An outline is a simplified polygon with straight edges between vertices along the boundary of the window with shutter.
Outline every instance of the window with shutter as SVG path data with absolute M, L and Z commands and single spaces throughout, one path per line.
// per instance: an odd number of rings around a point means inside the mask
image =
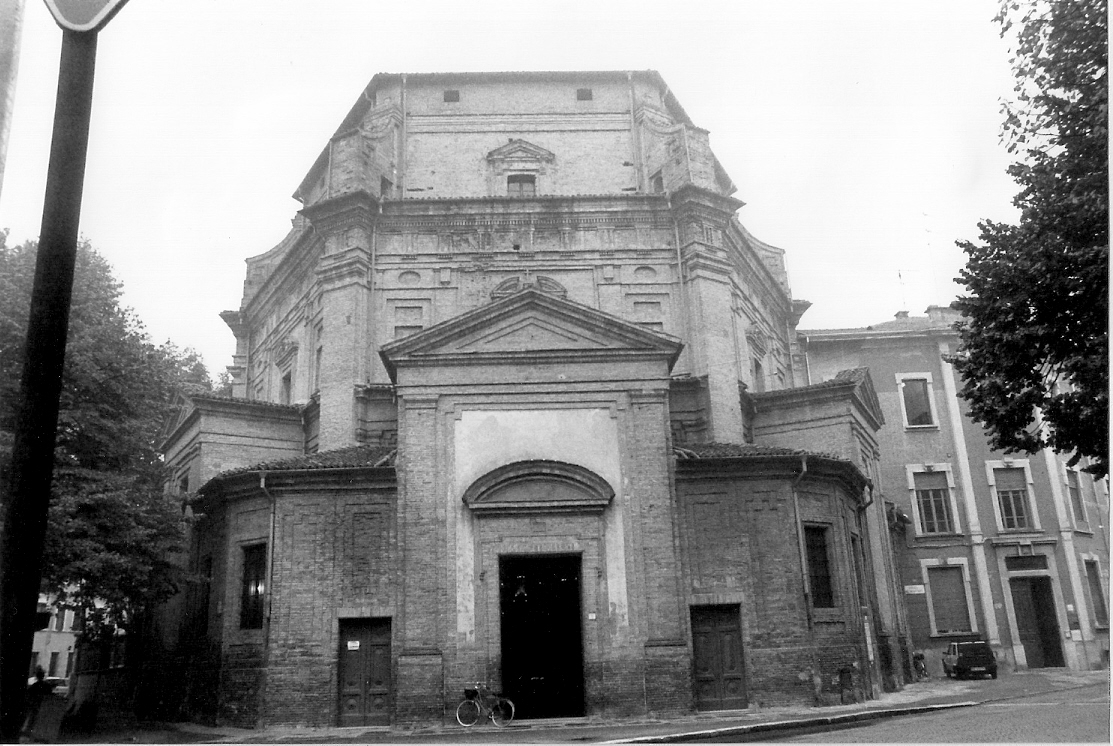
M 929 567 L 928 572 L 928 579 L 930 587 L 930 598 L 935 620 L 936 633 L 942 634 L 946 633 L 971 632 L 970 614 L 968 609 L 962 567 Z

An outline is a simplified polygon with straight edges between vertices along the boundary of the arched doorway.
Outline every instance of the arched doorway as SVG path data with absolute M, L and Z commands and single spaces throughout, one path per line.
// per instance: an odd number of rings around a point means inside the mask
M 498 535 L 518 537 L 518 544 L 500 537 L 501 548 L 497 550 L 498 593 L 496 621 L 500 643 L 499 660 L 503 692 L 515 702 L 518 719 L 584 716 L 585 712 L 584 580 L 584 555 L 579 549 L 537 549 L 536 543 L 553 542 L 577 547 L 585 531 L 598 535 L 602 532 L 598 520 L 615 494 L 607 481 L 581 466 L 560 462 L 533 459 L 500 467 L 478 479 L 463 495 L 464 502 L 484 525 L 497 526 Z M 554 514 L 568 518 L 552 520 Z M 488 564 L 487 573 L 496 570 Z

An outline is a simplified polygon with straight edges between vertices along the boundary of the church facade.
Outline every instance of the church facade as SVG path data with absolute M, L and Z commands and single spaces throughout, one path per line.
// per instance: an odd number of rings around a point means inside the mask
M 223 316 L 236 336 L 232 397 L 188 396 L 166 431 L 165 455 L 192 522 L 191 584 L 176 625 L 164 624 L 165 645 L 188 670 L 177 695 L 196 716 L 244 725 L 406 723 L 450 719 L 464 687 L 483 681 L 514 699 L 520 718 L 635 715 L 868 697 L 902 684 L 904 626 L 882 501 L 876 499 L 881 412 L 868 372 L 854 370 L 809 387 L 794 330 L 808 303 L 791 298 L 782 251 L 757 240 L 739 223 L 732 182 L 659 74 L 643 72 L 378 75 L 369 83 L 294 194 L 303 206 L 280 245 L 248 260 L 243 302 Z

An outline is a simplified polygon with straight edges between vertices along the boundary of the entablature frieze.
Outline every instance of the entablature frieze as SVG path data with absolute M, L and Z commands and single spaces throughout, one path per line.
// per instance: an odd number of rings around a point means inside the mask
M 625 131 L 630 128 L 630 115 L 628 109 L 619 112 L 517 113 L 480 114 L 465 116 L 450 114 L 420 114 L 412 113 L 406 118 L 407 135 L 440 133 L 447 134 L 497 132 L 516 133 L 596 130 Z
M 638 210 L 612 214 L 601 212 L 579 214 L 556 211 L 546 213 L 530 212 L 491 214 L 395 215 L 384 215 L 379 218 L 377 230 L 382 234 L 475 232 L 482 233 L 528 230 L 541 231 L 562 231 L 595 230 L 606 228 L 617 230 L 637 228 L 672 229 L 672 219 L 668 213 L 662 211 Z

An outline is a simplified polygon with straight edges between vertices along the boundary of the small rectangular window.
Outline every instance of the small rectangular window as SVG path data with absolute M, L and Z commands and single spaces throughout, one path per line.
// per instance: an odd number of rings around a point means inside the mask
M 1100 627 L 1109 627 L 1108 610 L 1106 606 L 1106 601 L 1101 582 L 1099 565 L 1096 561 L 1086 560 L 1085 565 L 1095 624 Z
M 752 371 L 754 392 L 764 392 L 766 388 L 765 378 L 762 363 L 756 357 L 752 361 Z
M 54 631 L 60 632 L 64 630 L 65 622 L 65 609 L 59 607 L 56 609 L 53 627 Z
M 809 581 L 813 606 L 817 608 L 831 608 L 835 606 L 834 599 L 834 592 L 830 568 L 830 561 L 826 528 L 821 526 L 806 526 L 804 530 L 805 534 L 805 543 Z
M 460 94 L 459 90 L 450 89 L 443 92 L 443 101 L 447 103 L 454 103 L 460 101 Z
M 1036 555 L 1011 555 L 1005 557 L 1005 565 L 1007 570 L 1012 571 L 1020 571 L 1043 570 L 1047 570 L 1047 559 L 1046 555 L 1038 554 Z
M 292 401 L 292 371 L 284 374 L 281 380 L 280 395 L 280 403 L 289 405 Z
M 593 92 L 591 88 L 578 88 L 576 96 L 578 101 L 588 101 L 593 99 Z
M 380 197 L 385 199 L 393 196 L 393 182 L 385 177 L 381 177 L 380 182 Z
M 73 671 L 74 655 L 74 651 L 69 651 L 67 655 L 65 673 L 63 678 L 69 678 Z
M 1033 528 L 1028 501 L 1027 482 L 1024 468 L 1003 468 L 993 470 L 1003 528 L 1007 530 L 1021 530 Z
M 918 472 L 913 475 L 920 528 L 922 534 L 953 533 L 955 529 L 951 508 L 949 487 L 946 472 L 938 471 L 934 472 Z
M 58 666 L 60 658 L 60 652 L 56 651 L 50 653 L 49 663 L 48 665 L 47 676 L 52 677 L 56 677 L 58 674 Z
M 901 384 L 906 423 L 910 427 L 930 426 L 934 425 L 930 400 L 930 383 L 925 379 L 910 378 L 902 380 Z
M 533 197 L 536 193 L 536 189 L 535 176 L 531 174 L 512 174 L 507 177 L 507 192 L 510 197 Z
M 264 615 L 265 579 L 267 546 L 266 543 L 243 547 L 243 563 L 240 620 L 240 629 L 262 629 Z

